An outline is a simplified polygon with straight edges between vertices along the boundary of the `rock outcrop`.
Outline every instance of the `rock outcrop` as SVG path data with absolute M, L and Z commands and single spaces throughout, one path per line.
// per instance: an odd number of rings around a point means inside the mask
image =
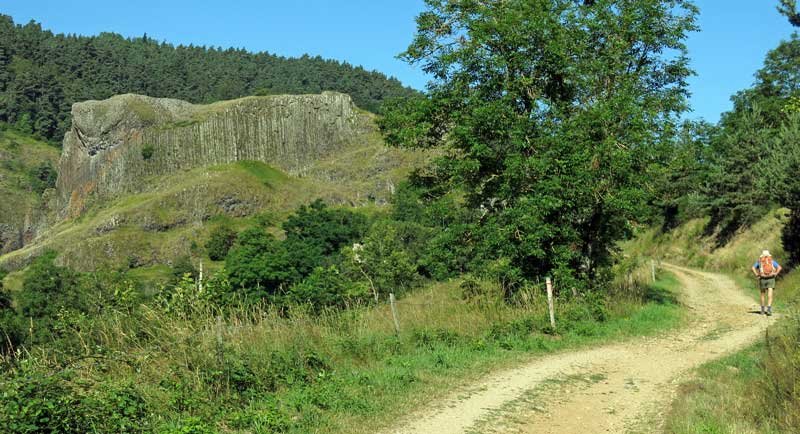
M 336 152 L 372 128 L 367 116 L 356 109 L 348 95 L 330 92 L 317 95 L 288 95 L 246 98 L 207 105 L 195 105 L 182 101 L 129 94 L 116 96 L 103 101 L 89 101 L 75 104 L 72 109 L 72 127 L 65 137 L 59 168 L 55 209 L 60 219 L 80 215 L 89 203 L 125 193 L 140 191 L 148 179 L 186 169 L 245 160 L 262 161 L 292 174 L 302 174 L 309 165 Z

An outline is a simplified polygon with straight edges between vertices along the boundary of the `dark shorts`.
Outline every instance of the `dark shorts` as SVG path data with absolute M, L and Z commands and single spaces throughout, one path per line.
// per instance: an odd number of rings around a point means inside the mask
M 765 290 L 769 288 L 775 288 L 776 281 L 776 277 L 772 277 L 768 278 L 760 278 L 759 281 L 759 287 L 761 290 Z

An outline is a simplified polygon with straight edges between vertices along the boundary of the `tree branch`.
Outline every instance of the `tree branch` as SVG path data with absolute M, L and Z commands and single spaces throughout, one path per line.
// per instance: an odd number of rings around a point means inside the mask
M 796 27 L 800 27 L 800 12 L 797 11 L 797 4 L 796 0 L 780 0 L 780 3 L 777 9 L 780 13 L 786 16 L 791 24 Z

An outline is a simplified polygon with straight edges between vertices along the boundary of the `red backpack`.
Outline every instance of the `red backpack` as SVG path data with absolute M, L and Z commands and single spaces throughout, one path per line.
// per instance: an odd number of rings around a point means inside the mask
M 772 277 L 775 273 L 775 269 L 773 260 L 771 256 L 767 256 L 759 258 L 759 270 L 762 277 Z

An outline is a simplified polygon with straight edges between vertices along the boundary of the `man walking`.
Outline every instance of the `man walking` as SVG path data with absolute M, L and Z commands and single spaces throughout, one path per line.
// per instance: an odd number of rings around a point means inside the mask
M 764 250 L 759 258 L 752 267 L 752 271 L 758 279 L 759 283 L 761 307 L 761 314 L 772 315 L 773 291 L 775 287 L 776 278 L 783 268 L 772 257 L 768 250 Z M 767 293 L 768 299 L 768 304 L 765 313 L 765 292 Z

